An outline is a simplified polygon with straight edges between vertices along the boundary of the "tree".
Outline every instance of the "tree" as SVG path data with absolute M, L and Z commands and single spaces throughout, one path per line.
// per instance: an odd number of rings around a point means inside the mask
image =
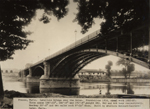
M 3 84 L 2 78 L 1 67 L 0 68 L 0 101 L 2 101 L 4 97 L 4 93 Z
M 121 58 L 117 61 L 116 65 L 120 66 L 119 65 L 125 66 L 124 67 L 122 70 L 122 72 L 126 79 L 129 78 L 130 78 L 131 74 L 135 69 L 134 64 L 133 64 L 128 60 Z
M 49 23 L 50 21 L 49 15 L 51 15 L 53 14 L 58 20 L 62 18 L 67 14 L 68 10 L 66 7 L 68 4 L 68 0 L 0 0 L 0 61 L 3 61 L 7 59 L 12 59 L 12 57 L 11 57 L 14 53 L 15 50 L 19 50 L 24 49 L 33 41 L 30 40 L 26 37 L 32 33 L 24 30 L 25 26 L 29 25 L 33 17 L 35 16 L 37 8 L 38 9 L 43 9 L 44 11 L 43 16 L 39 19 L 44 23 Z
M 78 6 L 77 10 L 78 9 L 79 10 L 74 21 L 79 23 L 78 24 L 82 27 L 82 31 L 80 32 L 84 33 L 87 32 L 90 27 L 95 23 L 94 20 L 94 18 L 100 18 L 105 20 L 105 22 L 101 23 L 101 30 L 102 34 L 106 34 L 117 29 L 121 29 L 124 32 L 130 31 L 139 25 L 141 25 L 143 22 L 148 21 L 148 17 L 149 13 L 148 14 L 149 6 L 149 1 L 147 0 L 74 0 L 74 2 L 77 2 Z
M 10 70 L 10 73 L 13 73 L 13 70 Z
M 108 73 L 107 75 L 110 79 L 111 74 L 110 69 L 111 71 L 111 66 L 113 65 L 112 61 L 108 61 L 108 64 L 104 67 L 107 69 L 107 73 Z

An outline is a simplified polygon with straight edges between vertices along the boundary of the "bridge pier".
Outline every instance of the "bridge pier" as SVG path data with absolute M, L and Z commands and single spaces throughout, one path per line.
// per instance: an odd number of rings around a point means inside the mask
M 40 78 L 40 92 L 43 93 L 49 92 L 53 89 L 61 89 L 59 90 L 64 89 L 70 89 L 79 90 L 75 92 L 77 92 L 78 94 L 80 87 L 80 80 L 77 78 L 69 78 L 71 79 L 67 78 L 69 79 L 63 78 L 52 78 L 46 79 Z
M 51 63 L 47 62 L 42 63 L 44 64 L 44 75 L 41 76 L 40 81 L 40 92 L 42 93 L 50 91 L 52 89 L 56 89 L 54 88 L 59 89 L 65 89 L 63 88 L 74 89 L 72 88 L 79 89 L 80 87 L 80 83 L 79 78 L 56 78 L 50 77 L 50 64 Z
M 22 71 L 22 81 L 25 82 L 26 82 L 26 74 L 25 76 L 26 72 L 24 71 Z

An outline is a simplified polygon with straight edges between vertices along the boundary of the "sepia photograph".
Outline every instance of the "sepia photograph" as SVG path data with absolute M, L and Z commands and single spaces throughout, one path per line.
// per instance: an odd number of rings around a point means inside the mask
M 150 101 L 150 49 L 150 10 L 149 8 L 150 4 L 149 0 L 0 0 L 0 109 L 44 109 L 66 107 L 69 109 L 82 108 L 90 108 L 88 107 L 104 109 L 116 108 L 123 109 L 149 109 Z

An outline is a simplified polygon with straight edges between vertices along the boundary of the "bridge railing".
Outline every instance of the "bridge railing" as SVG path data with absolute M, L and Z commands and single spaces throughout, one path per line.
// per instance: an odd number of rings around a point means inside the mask
M 60 50 L 57 52 L 46 58 L 46 60 L 50 59 L 61 54 L 70 50 L 80 45 L 82 45 L 82 44 L 87 42 L 96 37 L 97 37 L 98 34 L 100 34 L 100 30 L 98 30 L 92 33 L 77 41 L 72 44 L 70 44 L 70 45 L 66 47 L 61 50 Z

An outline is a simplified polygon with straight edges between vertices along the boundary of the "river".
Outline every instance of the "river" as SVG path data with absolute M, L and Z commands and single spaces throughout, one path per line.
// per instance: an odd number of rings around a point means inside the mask
M 80 89 L 53 89 L 44 91 L 44 92 L 48 92 L 59 93 L 66 95 L 96 95 L 100 94 L 104 95 L 117 94 L 150 94 L 150 83 L 116 83 L 104 82 L 100 82 L 98 83 L 80 83 Z M 39 84 L 35 83 L 29 84 L 28 85 L 20 81 L 17 81 L 16 78 L 13 78 L 12 80 L 12 76 L 9 76 L 3 75 L 3 80 L 4 90 L 11 90 L 18 91 L 24 93 L 39 93 L 42 91 L 39 88 Z

